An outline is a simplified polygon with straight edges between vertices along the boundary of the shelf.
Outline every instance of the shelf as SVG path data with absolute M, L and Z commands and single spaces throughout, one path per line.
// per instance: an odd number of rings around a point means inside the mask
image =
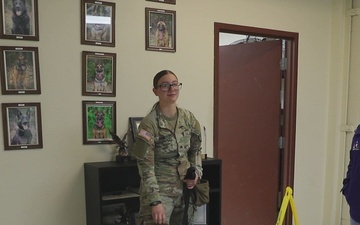
M 139 197 L 139 194 L 134 192 L 131 192 L 127 190 L 121 190 L 123 191 L 109 193 L 105 194 L 102 195 L 102 200 L 105 201 L 111 200 L 122 199 L 130 198 Z
M 140 206 L 139 193 L 140 178 L 136 162 L 131 161 L 126 163 L 106 162 L 94 162 L 84 163 L 85 187 L 86 209 L 86 215 L 87 225 L 100 225 L 109 224 L 107 220 L 113 220 L 126 212 L 125 214 L 135 215 L 138 211 Z M 207 205 L 208 212 L 206 216 L 208 225 L 221 225 L 221 160 L 209 158 L 203 161 L 203 179 L 209 180 L 210 186 L 210 201 Z

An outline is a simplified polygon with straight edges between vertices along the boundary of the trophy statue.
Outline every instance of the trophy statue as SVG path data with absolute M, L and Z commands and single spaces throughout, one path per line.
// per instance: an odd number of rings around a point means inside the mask
M 118 151 L 118 155 L 116 155 L 116 162 L 126 162 L 130 161 L 131 157 L 129 155 L 128 148 L 127 144 L 125 140 L 126 140 L 126 137 L 128 133 L 129 132 L 125 133 L 125 134 L 122 139 L 113 132 L 109 130 L 110 133 L 114 142 L 117 144 Z

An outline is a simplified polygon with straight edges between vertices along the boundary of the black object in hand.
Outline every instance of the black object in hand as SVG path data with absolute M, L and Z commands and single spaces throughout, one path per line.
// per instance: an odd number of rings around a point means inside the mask
M 184 179 L 194 180 L 196 177 L 195 168 L 193 167 L 189 167 L 185 176 Z

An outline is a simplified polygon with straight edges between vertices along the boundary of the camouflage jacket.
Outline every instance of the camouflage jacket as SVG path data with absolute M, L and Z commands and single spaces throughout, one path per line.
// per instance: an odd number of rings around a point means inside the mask
M 140 191 L 142 204 L 148 204 L 159 200 L 160 193 L 167 196 L 177 196 L 182 194 L 183 180 L 187 170 L 191 166 L 195 166 L 197 174 L 202 177 L 201 150 L 201 129 L 199 123 L 191 112 L 185 109 L 177 108 L 177 121 L 175 124 L 175 130 L 158 109 L 152 110 L 142 121 L 139 126 L 135 144 L 131 154 L 136 157 L 141 181 Z

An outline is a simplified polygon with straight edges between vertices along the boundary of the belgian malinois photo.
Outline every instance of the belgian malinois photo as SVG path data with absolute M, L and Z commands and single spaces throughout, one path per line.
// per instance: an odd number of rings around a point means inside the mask
M 29 77 L 27 67 L 26 59 L 24 54 L 20 53 L 18 53 L 18 55 L 14 65 L 11 72 L 11 78 L 14 89 L 26 89 L 28 85 L 28 81 Z

